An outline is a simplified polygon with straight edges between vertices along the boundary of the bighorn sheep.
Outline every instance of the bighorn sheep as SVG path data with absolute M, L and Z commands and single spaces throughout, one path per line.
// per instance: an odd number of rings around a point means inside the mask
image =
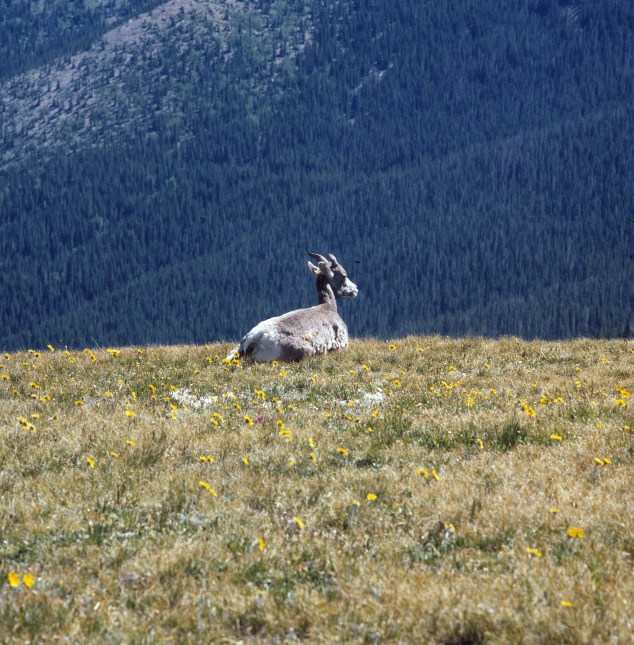
M 304 357 L 322 354 L 338 349 L 348 348 L 348 333 L 346 325 L 337 312 L 337 299 L 341 297 L 355 298 L 358 293 L 357 286 L 348 279 L 346 272 L 333 255 L 329 255 L 330 262 L 322 256 L 314 253 L 308 254 L 319 263 L 317 267 L 308 261 L 309 268 L 316 277 L 316 285 L 319 301 L 317 306 L 292 311 L 278 317 L 274 317 L 261 322 L 243 337 L 240 344 L 226 357 L 231 360 L 238 357 L 248 357 L 261 363 L 274 360 L 287 361 L 298 361 Z

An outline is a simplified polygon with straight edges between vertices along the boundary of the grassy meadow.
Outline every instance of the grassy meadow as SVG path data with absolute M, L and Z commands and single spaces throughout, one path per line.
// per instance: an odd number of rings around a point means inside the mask
M 0 643 L 298 643 L 634 643 L 634 405 L 634 342 L 585 340 L 558 342 L 412 337 L 391 342 L 358 339 L 348 350 L 296 364 L 223 363 L 229 345 L 125 348 L 67 352 L 64 348 L 0 355 Z

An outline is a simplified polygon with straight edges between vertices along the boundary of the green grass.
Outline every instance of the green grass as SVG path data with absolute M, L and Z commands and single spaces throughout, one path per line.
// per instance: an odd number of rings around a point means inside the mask
M 632 607 L 634 523 L 631 503 L 634 427 L 628 388 L 634 381 L 634 344 L 621 341 L 524 342 L 519 340 L 411 338 L 393 342 L 356 341 L 344 352 L 289 365 L 223 364 L 228 346 L 128 348 L 113 352 L 27 352 L 0 358 L 0 447 L 0 642 L 281 642 L 578 643 L 629 642 L 634 618 Z M 581 528 L 584 538 L 569 538 L 568 528 Z

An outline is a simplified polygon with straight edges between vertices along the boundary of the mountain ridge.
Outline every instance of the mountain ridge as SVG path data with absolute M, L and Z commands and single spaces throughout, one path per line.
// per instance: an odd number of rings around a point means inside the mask
M 150 115 L 168 114 L 172 116 L 180 111 L 179 101 L 164 95 L 160 101 L 151 96 L 151 84 L 166 77 L 159 71 L 140 82 L 134 78 L 134 60 L 142 47 L 144 57 L 152 59 L 167 44 L 161 40 L 168 33 L 176 40 L 177 54 L 182 55 L 185 49 L 198 47 L 205 38 L 217 41 L 218 55 L 226 60 L 230 55 L 228 40 L 236 27 L 237 14 L 246 14 L 253 9 L 248 3 L 235 0 L 168 0 L 157 7 L 108 31 L 89 49 L 69 56 L 65 56 L 6 81 L 0 85 L 0 100 L 2 104 L 2 133 L 5 143 L 2 158 L 3 165 L 21 160 L 29 154 L 50 153 L 72 145 L 98 145 L 122 135 L 131 128 L 147 132 L 151 130 Z M 289 55 L 296 55 L 297 50 L 291 47 Z M 279 65 L 285 57 L 276 57 Z M 303 37 L 309 42 L 309 32 Z M 143 120 L 137 118 L 140 110 Z

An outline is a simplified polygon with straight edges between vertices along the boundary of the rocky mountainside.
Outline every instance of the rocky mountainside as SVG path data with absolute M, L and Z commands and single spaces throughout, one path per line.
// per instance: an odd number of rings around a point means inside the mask
M 111 29 L 98 38 L 90 48 L 71 55 L 63 56 L 7 80 L 0 87 L 2 145 L 0 149 L 2 165 L 22 160 L 32 155 L 38 156 L 116 141 L 132 133 L 152 133 L 157 120 L 166 120 L 179 129 L 180 139 L 191 136 L 186 120 L 188 103 L 200 101 L 196 65 L 210 62 L 219 66 L 229 66 L 237 40 L 243 39 L 243 29 L 248 31 L 248 45 L 256 54 L 260 62 L 266 60 L 270 64 L 266 74 L 256 68 L 251 80 L 255 91 L 264 92 L 275 79 L 285 61 L 297 55 L 311 38 L 309 3 L 295 3 L 294 11 L 276 12 L 276 5 L 264 16 L 258 3 L 236 0 L 170 0 Z

